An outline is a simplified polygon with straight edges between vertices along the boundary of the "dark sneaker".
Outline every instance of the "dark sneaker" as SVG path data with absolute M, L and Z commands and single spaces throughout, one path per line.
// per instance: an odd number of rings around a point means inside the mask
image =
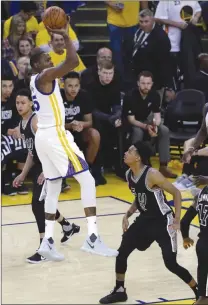
M 63 244 L 66 244 L 70 239 L 70 237 L 76 233 L 79 233 L 80 229 L 80 226 L 78 226 L 73 223 L 70 227 L 72 228 L 69 230 L 67 230 L 67 226 L 63 225 L 65 226 L 62 226 L 64 235 L 61 240 L 62 245 Z
M 26 259 L 27 262 L 33 264 L 38 264 L 42 262 L 47 261 L 47 259 L 39 254 L 37 253 L 36 253 L 30 257 Z
M 126 293 L 126 289 L 122 287 L 121 287 L 116 290 L 116 288 L 114 288 L 114 290 L 108 295 L 100 299 L 99 302 L 101 304 L 108 304 L 112 303 L 123 302 L 127 301 L 128 297 Z
M 18 195 L 17 194 L 17 189 L 12 186 L 9 184 L 5 184 L 4 187 L 4 194 L 10 196 Z
M 28 189 L 23 183 L 21 186 L 17 188 L 17 193 L 21 195 L 25 195 L 29 193 Z
M 107 184 L 107 182 L 105 178 L 100 174 L 100 175 L 95 177 L 95 184 L 96 186 L 103 185 Z

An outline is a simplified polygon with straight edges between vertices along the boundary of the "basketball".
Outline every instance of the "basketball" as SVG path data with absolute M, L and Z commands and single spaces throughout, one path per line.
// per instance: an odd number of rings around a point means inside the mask
M 59 29 L 64 28 L 67 22 L 67 16 L 64 11 L 64 10 L 59 7 L 55 6 L 53 6 L 48 8 L 47 8 L 42 18 L 44 25 L 52 29 Z

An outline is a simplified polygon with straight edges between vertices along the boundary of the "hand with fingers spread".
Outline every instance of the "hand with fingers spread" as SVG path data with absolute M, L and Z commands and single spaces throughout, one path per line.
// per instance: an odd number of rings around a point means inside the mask
M 60 29 L 52 29 L 46 26 L 47 29 L 50 34 L 58 34 L 63 36 L 64 37 L 69 37 L 69 24 L 70 20 L 69 18 L 69 22 L 67 22 L 66 26 L 64 28 Z

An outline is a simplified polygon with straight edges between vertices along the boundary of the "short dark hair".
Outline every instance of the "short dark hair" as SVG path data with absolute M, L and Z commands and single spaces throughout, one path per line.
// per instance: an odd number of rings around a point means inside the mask
M 1 81 L 13 81 L 13 83 L 15 79 L 14 76 L 8 73 L 9 74 L 3 74 L 1 77 Z
M 136 149 L 138 153 L 141 158 L 142 163 L 146 165 L 150 165 L 150 158 L 153 154 L 153 152 L 149 144 L 146 143 L 141 141 L 139 141 L 133 144 Z
M 19 96 L 23 96 L 28 97 L 29 100 L 32 101 L 31 93 L 29 89 L 25 88 L 21 88 L 23 89 L 18 90 L 15 96 L 15 101 L 16 99 L 16 97 Z
M 80 77 L 79 73 L 75 72 L 76 71 L 72 71 L 70 72 L 63 77 L 64 81 L 69 78 L 72 79 L 78 79 L 80 82 Z
M 39 48 L 34 48 L 31 53 L 30 62 L 31 67 L 34 68 L 34 64 L 38 62 L 40 58 L 40 56 L 44 53 L 45 53 L 43 49 Z
M 37 10 L 37 6 L 35 2 L 33 1 L 20 1 L 20 10 L 21 10 L 26 13 L 33 11 L 36 11 Z
M 142 71 L 138 76 L 137 80 L 139 81 L 142 76 L 145 77 L 151 77 L 153 81 L 153 74 L 151 72 L 147 71 Z
M 107 60 L 103 60 L 103 61 L 99 63 L 99 67 L 101 71 L 101 69 L 105 69 L 109 70 L 114 68 L 114 65 L 111 61 Z

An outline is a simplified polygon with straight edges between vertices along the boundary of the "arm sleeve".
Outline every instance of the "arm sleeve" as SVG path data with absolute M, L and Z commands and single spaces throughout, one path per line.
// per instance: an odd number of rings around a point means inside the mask
M 183 238 L 185 238 L 189 237 L 189 230 L 191 222 L 195 217 L 197 214 L 197 213 L 196 209 L 192 206 L 191 205 L 183 217 L 181 221 L 181 233 Z

